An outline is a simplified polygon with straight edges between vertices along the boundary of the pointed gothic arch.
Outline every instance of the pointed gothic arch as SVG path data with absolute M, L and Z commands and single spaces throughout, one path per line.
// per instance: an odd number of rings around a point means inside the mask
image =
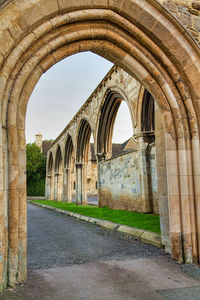
M 61 201 L 63 198 L 63 157 L 61 147 L 59 144 L 56 151 L 55 160 L 55 177 L 54 194 L 54 199 L 58 201 Z
M 76 155 L 76 160 L 78 163 L 83 162 L 87 163 L 88 161 L 89 146 L 90 137 L 92 133 L 91 125 L 90 125 L 88 120 L 85 119 L 87 118 L 83 118 L 80 122 L 79 124 L 77 136 L 77 140 Z
M 110 158 L 112 155 L 112 141 L 114 126 L 117 114 L 122 101 L 125 101 L 128 106 L 128 107 L 130 111 L 129 102 L 129 101 L 122 91 L 114 87 L 113 88 L 109 88 L 106 92 L 103 98 L 102 104 L 100 108 L 97 126 L 97 153 L 100 160 Z M 132 121 L 133 123 L 133 118 L 131 113 L 130 113 Z
M 200 92 L 200 50 L 191 37 L 178 21 L 161 5 L 157 1 L 151 0 L 136 1 L 132 0 L 120 1 L 68 1 L 52 1 L 50 6 L 43 0 L 33 1 L 25 0 L 17 7 L 16 1 L 12 0 L 6 5 L 2 6 L 0 12 L 1 23 L 0 64 L 1 89 L 0 87 L 2 134 L 0 156 L 2 161 L 1 176 L 3 183 L 1 187 L 2 210 L 9 205 L 9 221 L 7 234 L 7 218 L 4 214 L 1 221 L 3 239 L 8 242 L 2 243 L 3 258 L 1 264 L 2 273 L 0 281 L 4 288 L 8 282 L 12 284 L 23 281 L 26 277 L 26 216 L 25 137 L 24 131 L 25 123 L 26 107 L 31 93 L 42 74 L 54 64 L 68 56 L 83 51 L 92 51 L 108 59 L 123 68 L 142 82 L 155 99 L 160 109 L 164 125 L 166 152 L 167 173 L 169 188 L 168 200 L 169 204 L 171 250 L 174 259 L 180 262 L 185 261 L 191 261 L 195 262 L 200 260 L 200 220 L 199 216 L 200 204 L 199 174 L 200 170 L 200 141 L 199 134 L 200 122 L 199 118 L 200 110 L 199 98 Z

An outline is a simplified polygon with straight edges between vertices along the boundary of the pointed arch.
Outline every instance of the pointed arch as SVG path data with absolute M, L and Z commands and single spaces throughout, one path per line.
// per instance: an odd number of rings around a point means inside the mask
M 53 170 L 54 165 L 53 156 L 52 152 L 50 152 L 48 158 L 48 165 L 47 163 L 48 169 L 48 175 L 51 175 Z
M 97 144 L 97 152 L 99 156 L 106 158 L 110 158 L 112 155 L 112 140 L 114 125 L 118 110 L 122 101 L 125 100 L 121 93 L 118 91 L 110 89 L 108 89 L 105 94 L 102 106 L 101 105 L 98 122 Z M 132 118 L 132 114 L 131 116 L 131 120 Z
M 67 134 L 67 138 L 65 143 L 64 158 L 64 164 L 65 168 L 68 168 L 72 167 L 73 162 L 74 158 L 74 148 L 72 139 L 71 135 Z
M 155 101 L 152 95 L 145 89 L 143 97 L 142 105 L 141 122 L 141 131 L 143 132 L 147 132 L 154 131 L 155 129 Z
M 62 153 L 61 146 L 58 144 L 55 157 L 55 173 L 58 173 L 63 171 L 63 162 Z
M 199 217 L 200 203 L 199 177 L 200 171 L 200 140 L 199 136 L 200 122 L 200 104 L 199 100 L 200 90 L 200 50 L 187 31 L 164 7 L 155 0 L 97 1 L 57 1 L 52 0 L 52 6 L 48 6 L 48 1 L 39 0 L 35 1 L 23 0 L 18 7 L 15 1 L 11 0 L 8 5 L 1 6 L 0 15 L 1 20 L 0 69 L 1 86 L 0 90 L 1 110 L 2 138 L 0 152 L 3 159 L 1 173 L 4 183 L 1 187 L 2 199 L 6 199 L 7 203 L 2 205 L 9 208 L 9 229 L 8 242 L 4 246 L 5 259 L 1 262 L 2 276 L 1 282 L 9 281 L 11 285 L 23 281 L 26 277 L 26 213 L 24 208 L 26 203 L 25 150 L 25 123 L 26 107 L 31 93 L 42 74 L 48 70 L 51 66 L 67 56 L 83 51 L 92 51 L 110 60 L 120 66 L 144 84 L 145 88 L 152 94 L 159 106 L 164 124 L 166 150 L 167 172 L 169 183 L 169 202 L 171 250 L 173 254 L 173 258 L 180 262 L 186 260 L 195 262 L 200 260 L 200 221 Z M 1 226 L 3 234 L 7 232 L 7 219 L 4 215 Z M 33 11 L 39 12 L 33 15 Z M 15 210 L 11 209 L 15 205 Z
M 86 118 L 82 118 L 84 119 L 81 119 L 78 129 L 77 140 L 76 159 L 77 162 L 88 162 L 89 145 L 90 137 L 92 133 L 92 130 L 90 125 L 88 121 Z

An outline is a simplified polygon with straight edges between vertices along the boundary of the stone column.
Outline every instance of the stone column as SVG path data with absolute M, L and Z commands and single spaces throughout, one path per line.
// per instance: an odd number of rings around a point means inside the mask
M 45 197 L 46 199 L 50 199 L 51 197 L 51 175 L 46 175 L 45 190 Z
M 138 142 L 138 157 L 139 161 L 138 161 L 140 181 L 141 196 L 143 203 L 143 212 L 145 212 L 146 213 L 151 211 L 151 207 L 149 199 L 149 189 L 148 178 L 147 165 L 146 154 L 148 143 L 146 143 L 145 144 L 144 139 L 142 132 L 141 134 L 136 136 L 136 138 Z
M 101 207 L 101 205 L 103 198 L 102 200 L 101 185 L 101 165 L 106 158 L 106 154 L 104 153 L 97 153 L 97 164 L 98 164 L 97 168 L 97 172 L 98 188 L 98 206 Z
M 63 197 L 64 201 L 68 202 L 69 203 L 73 202 L 72 201 L 72 194 L 71 179 L 72 175 L 71 177 L 72 169 L 70 168 L 65 168 L 64 177 L 64 184 L 63 193 L 64 193 Z
M 55 178 L 54 183 L 54 200 L 58 201 L 58 178 L 59 174 L 57 173 L 55 173 L 54 180 Z
M 83 205 L 87 205 L 87 163 L 82 163 L 82 199 Z
M 67 170 L 65 167 L 63 174 L 63 201 L 66 202 L 67 202 Z
M 57 195 L 58 195 L 57 197 L 58 201 L 62 201 L 63 199 L 63 173 L 58 173 L 57 184 Z
M 77 163 L 76 166 L 76 204 L 78 205 L 82 205 L 82 163 Z
M 167 174 L 166 161 L 165 138 L 164 134 L 163 123 L 162 119 L 161 114 L 157 105 L 155 105 L 155 133 L 156 151 L 157 171 L 158 189 L 159 209 L 160 221 L 162 241 L 163 245 L 165 245 L 166 252 L 171 252 L 171 245 L 169 233 L 169 216 L 168 193 Z
M 86 205 L 87 203 L 87 171 L 86 164 L 81 162 L 76 164 L 76 204 L 81 205 Z
M 51 177 L 50 186 L 50 199 L 52 200 L 56 199 L 53 197 L 55 196 L 54 193 L 54 187 L 55 189 L 54 185 L 54 181 L 55 177 L 53 173 L 52 173 Z

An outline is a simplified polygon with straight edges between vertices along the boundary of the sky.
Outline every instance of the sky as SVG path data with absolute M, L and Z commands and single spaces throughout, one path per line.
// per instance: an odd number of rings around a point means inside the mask
M 112 63 L 97 55 L 90 52 L 84 52 L 69 57 L 56 64 L 52 68 L 42 75 L 35 88 L 30 98 L 27 109 L 26 120 L 26 142 L 31 143 L 35 141 L 35 134 L 41 132 L 43 135 L 43 139 L 55 139 L 66 126 L 93 91 L 110 69 L 112 67 Z M 126 103 L 123 101 L 119 109 L 114 127 L 113 142 L 118 143 L 123 142 L 129 138 L 132 134 L 131 118 Z

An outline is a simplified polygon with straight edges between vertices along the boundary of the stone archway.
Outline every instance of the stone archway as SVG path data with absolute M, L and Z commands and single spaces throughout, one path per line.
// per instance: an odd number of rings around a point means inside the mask
M 106 92 L 100 109 L 99 116 L 97 120 L 97 152 L 99 161 L 113 157 L 112 156 L 112 141 L 114 125 L 118 110 L 122 101 L 126 99 L 128 104 L 130 103 L 128 101 L 121 92 L 114 89 L 109 88 Z
M 54 185 L 54 200 L 61 201 L 63 198 L 63 160 L 62 153 L 60 145 L 58 145 L 55 158 L 55 173 L 54 178 L 55 176 Z
M 74 1 L 52 0 L 47 2 L 43 0 L 18 2 L 11 0 L 8 5 L 4 5 L 0 12 L 1 23 L 0 28 L 1 43 L 0 48 L 0 66 L 1 70 L 0 85 L 2 135 L 1 142 L 1 220 L 2 236 L 1 287 L 5 288 L 7 281 L 11 284 L 23 281 L 26 277 L 26 209 L 25 144 L 24 126 L 27 102 L 33 89 L 43 72 L 47 71 L 51 66 L 67 56 L 83 51 L 92 51 L 122 67 L 141 82 L 154 97 L 160 109 L 164 123 L 167 171 L 169 191 L 168 195 L 170 227 L 171 247 L 173 258 L 180 262 L 185 261 L 199 261 L 200 255 L 199 242 L 200 230 L 200 204 L 199 173 L 200 169 L 199 138 L 199 128 L 200 122 L 198 118 L 200 110 L 199 98 L 200 90 L 199 82 L 200 78 L 200 55 L 198 47 L 180 24 L 163 7 L 153 0 L 101 1 Z M 7 213 L 5 209 L 8 205 L 9 217 L 7 223 Z
M 90 148 L 90 137 L 92 133 L 92 130 L 88 120 L 87 121 L 84 117 L 80 122 L 78 129 L 77 135 L 76 156 L 76 194 L 77 204 L 87 204 L 87 172 L 88 156 Z

